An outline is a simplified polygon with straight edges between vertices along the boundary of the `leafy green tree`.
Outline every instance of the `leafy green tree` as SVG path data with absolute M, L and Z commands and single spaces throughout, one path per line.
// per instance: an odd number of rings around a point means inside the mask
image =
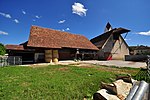
M 0 44 L 0 55 L 4 55 L 6 52 L 5 46 L 1 43 Z

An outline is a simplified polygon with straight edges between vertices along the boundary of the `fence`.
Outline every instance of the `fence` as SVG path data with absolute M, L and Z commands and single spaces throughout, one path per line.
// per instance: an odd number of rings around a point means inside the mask
M 150 55 L 148 55 L 147 66 L 147 75 L 149 79 L 149 83 L 150 81 Z
M 22 63 L 22 57 L 20 56 L 0 56 L 0 67 L 12 65 L 21 65 Z
M 146 60 L 147 66 L 146 70 L 145 68 L 143 69 L 142 67 L 141 70 L 134 76 L 135 78 L 135 79 L 140 81 L 143 80 L 149 83 L 150 83 L 150 55 L 147 56 L 147 62 Z
M 147 59 L 147 55 L 125 55 L 125 61 L 146 61 Z

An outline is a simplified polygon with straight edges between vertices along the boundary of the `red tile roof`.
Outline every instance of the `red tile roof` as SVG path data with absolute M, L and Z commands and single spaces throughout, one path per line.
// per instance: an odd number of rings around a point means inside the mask
M 24 49 L 23 45 L 5 45 L 5 48 L 8 50 L 24 50 Z
M 98 50 L 98 48 L 93 44 L 85 37 L 81 35 L 71 34 L 71 33 L 59 31 L 46 28 L 42 28 L 37 26 L 32 26 L 30 32 L 30 34 L 27 46 L 31 47 L 35 47 L 50 48 L 64 48 L 62 47 L 71 48 L 86 49 L 93 50 Z

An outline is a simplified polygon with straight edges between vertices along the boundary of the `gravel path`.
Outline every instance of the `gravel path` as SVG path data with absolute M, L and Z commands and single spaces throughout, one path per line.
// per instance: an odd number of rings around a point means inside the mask
M 59 64 L 65 65 L 72 64 L 84 64 L 82 63 L 89 64 L 93 64 L 102 65 L 111 66 L 124 67 L 139 68 L 146 68 L 146 66 L 147 66 L 145 62 L 138 62 L 126 61 L 116 60 L 102 61 L 92 60 L 86 61 L 82 61 L 76 62 L 69 60 L 65 60 L 67 61 L 59 61 L 58 65 Z
M 80 61 L 76 62 L 72 60 L 67 60 L 63 61 L 59 61 L 58 63 L 40 63 L 36 64 L 22 65 L 23 66 L 37 66 L 35 67 L 40 66 L 46 65 L 44 66 L 51 65 L 60 65 L 58 64 L 63 65 L 72 65 L 70 64 L 74 65 L 77 65 L 82 64 L 80 65 L 87 64 L 93 64 L 100 65 L 109 66 L 124 67 L 139 68 L 146 68 L 147 64 L 144 62 L 138 62 L 126 61 L 116 60 L 102 61 L 94 60 Z

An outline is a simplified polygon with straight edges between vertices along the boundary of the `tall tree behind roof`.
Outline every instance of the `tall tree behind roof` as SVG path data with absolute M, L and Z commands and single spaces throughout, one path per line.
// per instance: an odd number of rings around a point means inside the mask
M 104 32 L 105 33 L 113 29 L 112 28 L 112 27 L 109 22 L 106 24 L 106 26 Z
M 0 44 L 0 55 L 4 55 L 6 52 L 5 46 L 1 43 Z

